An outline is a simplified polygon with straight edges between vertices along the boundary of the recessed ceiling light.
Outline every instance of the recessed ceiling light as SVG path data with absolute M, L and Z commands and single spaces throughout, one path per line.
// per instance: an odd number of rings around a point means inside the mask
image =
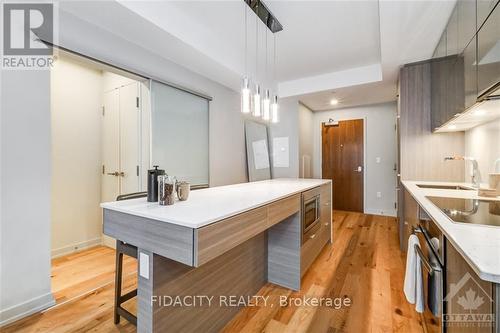
M 455 125 L 450 125 L 449 124 L 448 129 L 452 130 L 457 128 L 457 126 Z
M 330 102 L 331 105 L 336 105 L 340 102 L 338 100 L 334 98 L 335 99 L 331 99 Z
M 475 116 L 481 116 L 486 114 L 486 111 L 481 109 L 477 110 L 475 110 L 474 113 Z

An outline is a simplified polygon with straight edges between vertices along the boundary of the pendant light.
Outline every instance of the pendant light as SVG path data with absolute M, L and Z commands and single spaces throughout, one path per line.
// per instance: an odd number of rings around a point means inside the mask
M 262 112 L 262 116 L 263 120 L 268 121 L 270 120 L 270 104 L 271 102 L 270 97 L 270 93 L 269 89 L 266 89 L 265 92 L 263 100 Z M 268 74 L 268 48 L 267 31 L 265 31 L 265 41 L 266 45 L 265 49 L 266 55 L 265 53 L 266 64 L 265 69 L 266 75 L 264 76 L 268 77 L 267 72 Z
M 249 86 L 248 69 L 247 52 L 248 48 L 247 17 L 247 7 L 248 6 L 244 5 L 245 15 L 245 75 L 243 79 L 241 91 L 241 112 L 245 114 L 250 113 L 251 109 L 251 92 Z
M 256 117 L 261 117 L 261 102 L 260 89 L 260 85 L 256 82 L 253 104 L 253 115 Z M 255 74 L 256 80 L 258 77 L 258 40 L 259 42 L 258 34 L 259 28 L 258 30 L 258 25 L 257 14 L 255 19 L 256 25 L 256 51 L 255 55 L 256 59 L 256 76 Z
M 271 105 L 271 122 L 274 123 L 278 123 L 279 121 L 279 114 L 278 97 L 276 93 L 273 98 L 273 101 Z M 274 37 L 273 43 L 274 41 L 273 62 L 274 60 L 273 69 L 273 82 L 277 81 L 276 80 L 276 37 L 274 34 L 273 39 Z

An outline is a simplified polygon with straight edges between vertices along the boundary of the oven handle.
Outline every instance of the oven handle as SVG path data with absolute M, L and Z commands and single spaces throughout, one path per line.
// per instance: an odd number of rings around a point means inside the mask
M 438 256 L 439 251 L 435 248 L 431 240 L 431 237 L 427 229 L 421 225 L 419 225 L 417 230 L 422 233 L 427 244 L 430 249 L 431 255 L 435 258 L 436 258 L 440 265 L 443 266 L 443 263 L 439 255 Z M 443 244 L 440 245 L 443 246 Z
M 419 245 L 415 243 L 414 248 L 422 263 L 427 270 L 430 274 L 433 274 L 437 272 L 441 273 L 442 269 L 440 265 L 438 264 L 431 265 L 431 264 L 423 253 Z

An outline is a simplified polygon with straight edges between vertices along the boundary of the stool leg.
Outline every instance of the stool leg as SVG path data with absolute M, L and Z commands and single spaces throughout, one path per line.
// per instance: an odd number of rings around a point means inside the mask
M 116 249 L 116 260 L 115 283 L 115 287 L 114 310 L 114 323 L 119 325 L 120 320 L 120 316 L 118 313 L 118 307 L 122 304 L 120 304 L 122 284 L 122 272 L 123 258 L 123 254 L 121 251 L 119 242 L 121 241 L 117 240 Z

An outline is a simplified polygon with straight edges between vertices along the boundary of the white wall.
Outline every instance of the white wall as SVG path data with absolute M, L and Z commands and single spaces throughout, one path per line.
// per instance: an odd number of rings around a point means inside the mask
M 314 127 L 314 121 L 313 112 L 308 108 L 302 104 L 299 104 L 299 173 L 300 177 L 305 178 L 311 178 L 313 173 L 313 155 L 314 147 L 313 149 L 314 135 L 313 129 Z
M 0 107 L 1 111 L 0 124 L 0 223 L 0 325 L 16 319 L 53 304 L 53 299 L 50 288 L 50 213 L 51 176 L 50 131 L 50 73 L 46 71 L 21 70 L 17 71 L 5 71 L 0 72 L 1 80 Z
M 51 241 L 52 256 L 57 256 L 69 253 L 79 248 L 83 248 L 101 243 L 101 210 L 99 206 L 101 197 L 101 112 L 103 87 L 101 71 L 90 67 L 83 63 L 66 58 L 60 57 L 51 72 L 51 118 L 52 150 L 52 237 Z
M 365 194 L 364 209 L 366 213 L 395 216 L 396 212 L 394 206 L 396 199 L 396 174 L 393 169 L 397 159 L 397 145 L 395 128 L 396 116 L 396 102 L 388 103 L 318 112 L 314 113 L 313 141 L 314 147 L 313 157 L 314 177 L 319 179 L 322 175 L 321 164 L 321 123 L 327 121 L 331 118 L 335 120 L 364 119 L 365 133 Z M 381 192 L 381 198 L 377 198 L 377 192 Z M 380 163 L 376 162 L 377 157 L 380 157 Z
M 473 157 L 477 159 L 482 183 L 488 183 L 489 173 L 494 173 L 494 163 L 496 159 L 500 158 L 500 119 L 475 127 L 465 132 L 465 155 Z M 471 168 L 470 163 L 467 163 L 465 174 L 465 182 L 471 182 L 471 175 L 470 177 Z

